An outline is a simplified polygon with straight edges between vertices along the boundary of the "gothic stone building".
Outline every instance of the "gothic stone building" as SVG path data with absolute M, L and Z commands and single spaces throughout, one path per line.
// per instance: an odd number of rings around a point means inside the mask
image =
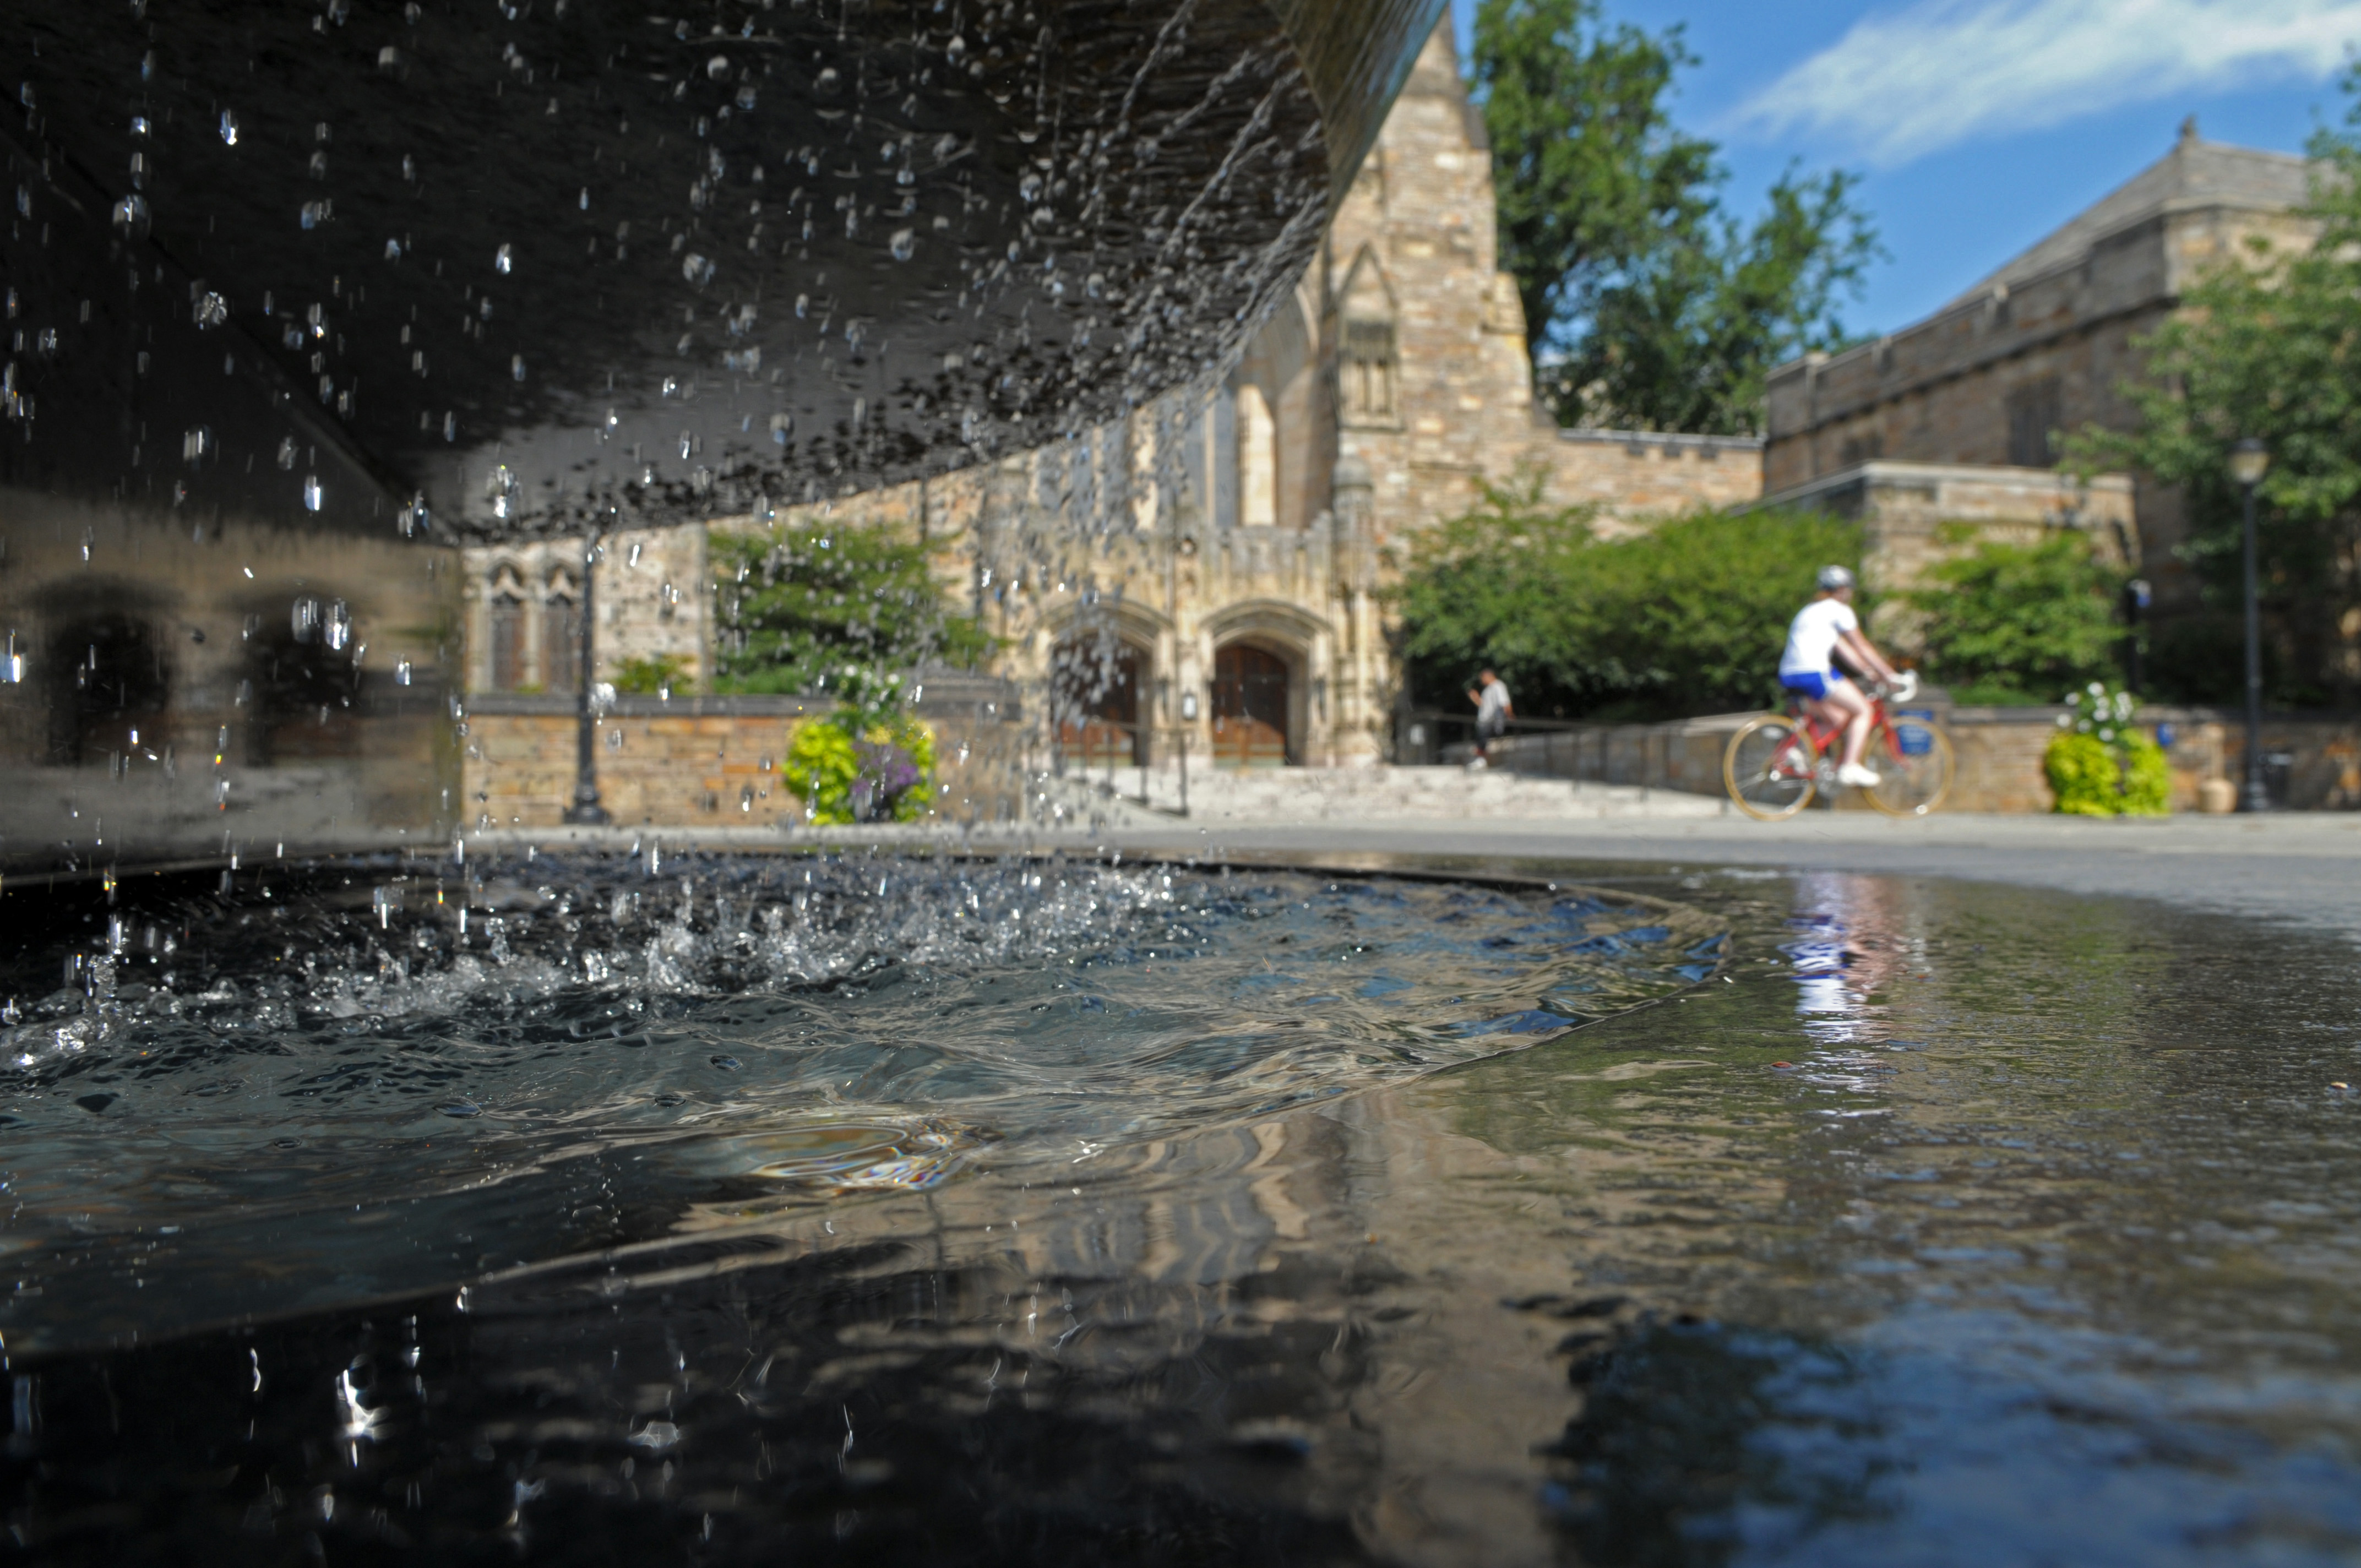
M 2058 434 L 2088 424 L 2127 430 L 2135 416 L 2120 388 L 2141 372 L 2140 341 L 2177 309 L 2181 291 L 2203 270 L 2233 260 L 2258 237 L 2278 246 L 2308 246 L 2313 227 L 2290 210 L 2307 196 L 2308 164 L 2298 157 L 2204 142 L 2191 121 L 2168 155 L 1923 321 L 1837 356 L 1812 355 L 1777 368 L 1769 378 L 1764 484 L 1772 501 L 1850 511 L 1870 523 L 1874 570 L 1889 582 L 1907 582 L 1938 547 L 1933 532 L 1941 521 L 1970 519 L 2002 532 L 2065 525 L 2093 529 L 2101 544 L 2137 565 L 2166 609 L 2191 602 L 2195 587 L 2176 552 L 2186 534 L 2179 497 L 2146 479 L 2110 476 L 2085 487 L 2059 473 Z

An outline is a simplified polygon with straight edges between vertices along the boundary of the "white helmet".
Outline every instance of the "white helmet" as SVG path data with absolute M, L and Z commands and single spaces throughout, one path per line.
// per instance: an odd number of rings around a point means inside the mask
M 1848 569 L 1841 565 L 1831 565 L 1824 567 L 1818 572 L 1817 580 L 1818 589 L 1825 592 L 1834 592 L 1855 587 L 1855 576 Z

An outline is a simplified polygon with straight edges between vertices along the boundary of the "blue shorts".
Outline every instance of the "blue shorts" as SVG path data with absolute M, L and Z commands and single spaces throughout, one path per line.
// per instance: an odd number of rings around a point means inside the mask
M 1831 670 L 1824 673 L 1806 672 L 1782 674 L 1780 678 L 1783 686 L 1816 700 L 1825 697 L 1830 685 L 1844 683 L 1846 678 L 1840 672 Z

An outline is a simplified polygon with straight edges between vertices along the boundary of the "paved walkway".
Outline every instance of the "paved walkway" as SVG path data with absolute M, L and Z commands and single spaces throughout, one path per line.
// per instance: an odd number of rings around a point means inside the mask
M 1940 815 L 1916 822 L 1850 813 L 1811 813 L 1784 823 L 1763 824 L 1741 817 L 1595 816 L 1554 821 L 1414 819 L 1269 823 L 1169 821 L 1084 830 L 832 829 L 787 835 L 772 829 L 642 828 L 503 830 L 468 836 L 478 850 L 577 848 L 668 854 L 689 849 L 767 850 L 800 845 L 1102 850 L 1208 857 L 1411 855 L 1626 867 L 1777 867 L 1944 875 L 2089 893 L 2150 897 L 2180 906 L 2280 920 L 2361 938 L 2361 814 L 2106 820 L 2022 816 Z
M 2285 816 L 2108 820 L 2041 816 L 1938 815 L 1903 822 L 1868 814 L 1817 812 L 1773 825 L 1740 817 L 1587 817 L 1560 821 L 1382 821 L 1110 828 L 1097 841 L 1128 850 L 1249 855 L 1280 850 L 1339 854 L 1378 852 L 1709 868 L 1768 866 L 1947 875 L 2090 893 L 2153 897 L 2177 905 L 2279 919 L 2361 938 L 2361 815 L 2310 813 Z

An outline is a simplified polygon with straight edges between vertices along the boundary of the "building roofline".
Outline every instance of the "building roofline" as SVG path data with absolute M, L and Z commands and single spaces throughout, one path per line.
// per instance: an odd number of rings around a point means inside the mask
M 1763 496 L 1756 504 L 1765 508 L 1792 506 L 1825 494 L 1880 480 L 1907 484 L 1948 480 L 1964 483 L 2010 482 L 2036 488 L 2045 484 L 2060 490 L 2083 489 L 2127 494 L 2134 488 L 2131 477 L 2121 473 L 2098 474 L 2083 479 L 2063 470 L 1997 465 L 1917 462 L 1891 459 L 1875 459 L 1844 467 Z
M 1766 385 L 1789 380 L 1810 370 L 1850 365 L 1861 356 L 1936 329 L 1960 317 L 1982 312 L 2016 292 L 2029 291 L 2084 268 L 2094 252 L 2120 237 L 2172 217 L 2193 213 L 2281 214 L 2291 210 L 2285 203 L 2229 193 L 2201 196 L 2173 195 L 2136 210 L 2103 228 L 2094 228 L 2074 252 L 2011 281 L 2003 277 L 2014 264 L 2080 220 L 2081 214 L 1985 276 L 1978 284 L 1911 323 L 1833 355 L 1806 354 L 1773 366 L 1766 374 Z M 2312 167 L 2313 161 L 2300 155 L 2234 147 L 2231 150 L 2260 159 Z M 2137 303 L 2144 305 L 2175 298 L 2160 291 Z M 2103 204 L 2125 187 L 2119 187 L 2083 213 Z M 2156 168 L 2152 165 L 2125 185 L 2132 184 Z
M 1559 427 L 1557 433 L 1560 440 L 1572 443 L 1596 444 L 1620 444 L 1628 446 L 1709 447 L 1719 450 L 1760 452 L 1765 442 L 1761 435 L 1727 435 L 1677 433 L 1632 431 L 1583 427 Z

